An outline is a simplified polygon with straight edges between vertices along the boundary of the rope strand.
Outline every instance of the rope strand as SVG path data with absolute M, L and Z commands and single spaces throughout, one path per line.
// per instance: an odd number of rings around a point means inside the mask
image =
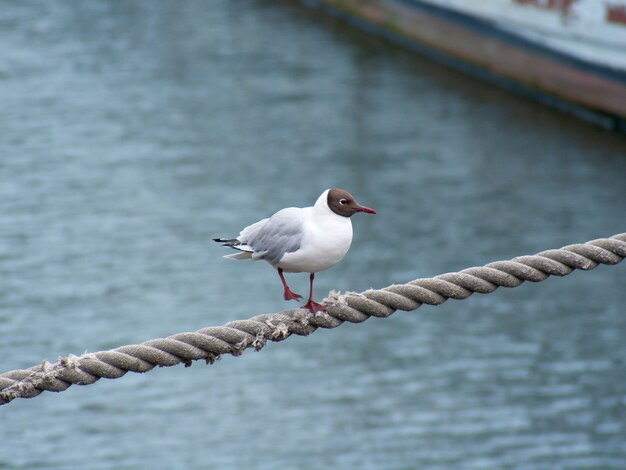
M 560 249 L 543 251 L 533 256 L 520 256 L 508 261 L 499 261 L 430 278 L 417 279 L 404 284 L 392 285 L 379 290 L 340 294 L 333 291 L 324 302 L 326 312 L 314 315 L 304 308 L 291 309 L 276 313 L 259 315 L 246 320 L 231 321 L 223 326 L 203 328 L 195 332 L 184 332 L 164 338 L 150 340 L 140 344 L 123 346 L 112 350 L 60 358 L 56 363 L 45 362 L 25 370 L 15 370 L 0 374 L 0 405 L 8 403 L 16 398 L 32 398 L 45 391 L 61 392 L 73 384 L 86 386 L 102 378 L 116 379 L 130 371 L 140 373 L 147 372 L 157 366 L 191 365 L 192 361 L 203 360 L 210 365 L 223 354 L 240 356 L 246 348 L 262 349 L 267 341 L 281 341 L 293 334 L 305 336 L 320 328 L 335 328 L 344 322 L 361 323 L 371 316 L 388 317 L 397 310 L 412 311 L 424 304 L 438 305 L 450 298 L 461 301 L 476 292 L 486 294 L 500 287 L 517 287 L 525 281 L 540 282 L 552 275 L 566 276 L 576 269 L 589 270 L 601 264 L 613 265 L 621 262 L 626 256 L 626 232 L 614 236 L 566 246 Z

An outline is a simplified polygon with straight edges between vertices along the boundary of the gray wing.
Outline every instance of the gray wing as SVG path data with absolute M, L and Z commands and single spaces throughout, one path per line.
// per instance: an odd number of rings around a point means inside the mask
M 301 216 L 302 209 L 296 208 L 287 208 L 278 212 L 268 219 L 264 220 L 245 229 L 238 239 L 253 250 L 252 259 L 262 259 L 267 261 L 274 266 L 280 261 L 285 254 L 296 251 L 300 248 L 303 236 Z

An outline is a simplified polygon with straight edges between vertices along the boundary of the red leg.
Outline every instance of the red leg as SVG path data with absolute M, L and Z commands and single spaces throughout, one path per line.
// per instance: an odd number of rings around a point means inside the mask
M 298 294 L 292 292 L 289 288 L 287 284 L 283 274 L 283 270 L 280 268 L 278 268 L 278 273 L 283 284 L 284 288 L 284 300 L 298 300 L 303 297 L 302 296 Z
M 304 307 L 310 310 L 314 314 L 325 311 L 325 309 L 323 305 L 312 300 L 313 292 L 313 287 L 314 273 L 310 273 L 310 292 L 308 300 Z

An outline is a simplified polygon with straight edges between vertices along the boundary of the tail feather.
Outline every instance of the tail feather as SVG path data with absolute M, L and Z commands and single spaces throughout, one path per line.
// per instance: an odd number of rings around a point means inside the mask
M 253 250 L 245 244 L 240 241 L 236 239 L 214 238 L 213 237 L 213 241 L 220 243 L 225 246 L 238 250 L 238 252 L 234 254 L 224 256 L 224 258 L 232 259 L 237 260 L 242 260 L 251 259 L 253 254 Z
M 224 258 L 236 260 L 245 260 L 252 259 L 252 253 L 247 251 L 239 251 L 239 252 L 229 255 L 222 256 L 224 257 Z

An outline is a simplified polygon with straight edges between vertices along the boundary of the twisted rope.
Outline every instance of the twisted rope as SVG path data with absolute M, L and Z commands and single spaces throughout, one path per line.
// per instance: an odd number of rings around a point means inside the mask
M 302 308 L 255 316 L 247 320 L 232 321 L 220 327 L 211 327 L 105 351 L 61 358 L 55 363 L 45 362 L 25 370 L 16 370 L 0 374 L 0 405 L 8 403 L 16 398 L 31 398 L 46 390 L 57 392 L 65 390 L 72 384 L 83 385 L 91 384 L 104 377 L 111 379 L 122 377 L 128 371 L 144 373 L 158 366 L 191 365 L 192 361 L 203 359 L 210 365 L 223 354 L 240 355 L 248 348 L 261 349 L 268 341 L 281 341 L 293 334 L 305 336 L 320 328 L 335 328 L 345 321 L 357 323 L 367 320 L 370 316 L 387 317 L 397 310 L 411 311 L 424 304 L 438 305 L 450 298 L 460 300 L 468 297 L 475 292 L 488 294 L 500 287 L 516 287 L 525 281 L 540 282 L 552 275 L 566 276 L 576 269 L 589 270 L 600 264 L 614 265 L 620 263 L 626 256 L 626 232 L 614 236 L 566 246 L 560 249 L 543 251 L 532 256 L 520 256 L 507 261 L 499 261 L 430 278 L 418 279 L 404 284 L 392 285 L 379 290 L 370 290 L 360 293 L 331 293 L 325 301 L 326 313 L 314 315 Z

